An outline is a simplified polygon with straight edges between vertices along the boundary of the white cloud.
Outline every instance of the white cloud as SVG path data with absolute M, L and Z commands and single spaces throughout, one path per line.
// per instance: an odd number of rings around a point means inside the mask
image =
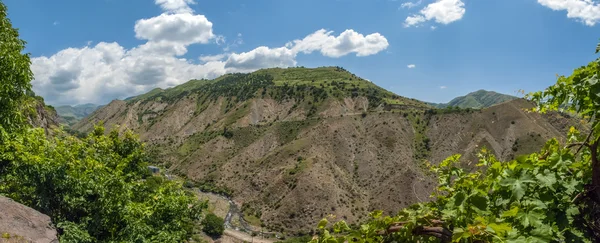
M 430 26 L 431 31 L 432 30 L 434 30 L 438 27 L 434 26 Z
M 446 86 L 441 86 L 438 88 L 442 89 L 446 89 L 448 87 Z
M 298 53 L 300 52 L 308 54 L 316 51 L 320 51 L 325 56 L 337 58 L 352 53 L 356 53 L 356 56 L 367 56 L 375 54 L 386 49 L 389 45 L 387 39 L 382 35 L 378 33 L 375 33 L 365 36 L 350 29 L 343 32 L 337 37 L 330 35 L 334 32 L 321 29 L 301 40 L 296 40 L 287 44 L 294 52 Z
M 146 92 L 157 87 L 166 88 L 183 83 L 191 79 L 214 78 L 229 72 L 248 72 L 263 68 L 297 66 L 296 56 L 300 53 L 311 53 L 317 51 L 326 56 L 335 58 L 355 53 L 357 57 L 372 55 L 386 49 L 389 45 L 386 38 L 378 33 L 364 35 L 348 29 L 335 37 L 331 31 L 319 30 L 300 40 L 292 41 L 281 47 L 269 47 L 263 46 L 241 53 L 225 53 L 199 57 L 199 62 L 180 57 L 187 53 L 189 45 L 210 43 L 225 44 L 227 49 L 243 44 L 242 34 L 238 33 L 236 39 L 228 44 L 225 37 L 213 33 L 212 24 L 205 16 L 195 14 L 188 4 L 196 4 L 191 0 L 156 0 L 155 3 L 161 7 L 165 12 L 155 17 L 136 21 L 134 29 L 136 38 L 148 41 L 129 50 L 117 43 L 100 42 L 92 46 L 92 41 L 80 48 L 68 48 L 48 57 L 44 56 L 32 58 L 32 70 L 36 78 L 32 83 L 35 92 L 44 97 L 48 103 L 57 105 L 66 104 L 96 103 L 103 104 L 115 98 L 121 99 Z
M 410 64 L 406 66 L 408 67 L 407 68 L 411 69 L 416 68 L 416 65 L 414 64 Z
M 191 13 L 195 12 L 189 7 L 189 5 L 196 4 L 194 0 L 156 0 L 155 3 L 161 7 L 165 12 L 174 13 Z
M 181 59 L 167 53 L 147 53 L 141 50 L 144 46 L 128 50 L 116 43 L 99 42 L 95 47 L 71 48 L 63 50 L 49 57 L 38 57 L 32 59 L 32 69 L 36 79 L 32 82 L 35 92 L 46 98 L 50 103 L 61 104 L 88 103 L 105 103 L 115 98 L 123 98 L 145 92 L 157 87 L 164 88 L 179 84 L 194 78 L 212 78 L 225 74 L 224 63 L 212 61 L 200 65 L 191 63 L 185 59 Z
M 226 58 L 228 56 L 225 54 L 218 54 L 216 55 L 202 56 L 198 58 L 203 62 L 207 62 L 220 61 Z
M 429 4 L 425 7 L 419 11 L 419 14 L 412 15 L 406 18 L 404 25 L 407 27 L 414 26 L 426 21 L 434 20 L 435 22 L 446 25 L 453 22 L 460 20 L 464 15 L 466 11 L 464 2 L 461 0 L 436 0 L 436 2 Z
M 285 47 L 275 48 L 274 49 L 262 46 L 251 51 L 238 54 L 231 54 L 224 65 L 228 72 L 250 72 L 259 69 L 269 67 L 285 67 L 296 66 L 296 59 L 295 61 L 296 54 L 291 50 Z
M 212 23 L 203 15 L 196 15 L 189 13 L 179 13 L 173 14 L 163 13 L 161 15 L 147 19 L 142 19 L 137 21 L 134 28 L 137 38 L 156 42 L 161 41 L 176 43 L 186 45 L 197 43 L 206 44 L 212 39 L 216 37 L 213 33 L 212 28 Z
M 401 8 L 409 8 L 409 9 L 417 6 L 421 4 L 422 2 L 422 0 L 418 0 L 420 1 L 412 2 L 405 2 L 401 4 Z
M 576 19 L 580 21 L 589 26 L 593 26 L 600 21 L 600 5 L 597 1 L 587 0 L 538 0 L 538 3 L 551 9 L 557 11 L 567 11 L 567 17 Z

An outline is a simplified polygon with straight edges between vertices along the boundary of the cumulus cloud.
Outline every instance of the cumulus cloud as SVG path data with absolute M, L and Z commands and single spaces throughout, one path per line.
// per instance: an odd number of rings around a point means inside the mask
M 161 15 L 147 19 L 142 19 L 137 21 L 134 28 L 136 34 L 136 38 L 157 42 L 168 42 L 188 45 L 191 44 L 198 43 L 205 44 L 215 37 L 212 30 L 212 23 L 203 15 L 196 15 L 189 13 L 179 13 L 175 14 L 163 13 Z
M 582 22 L 586 25 L 593 26 L 600 21 L 600 3 L 590 0 L 538 0 L 538 3 L 555 11 L 567 11 L 567 17 L 575 19 Z
M 409 9 L 417 6 L 421 4 L 422 2 L 422 0 L 420 0 L 416 2 L 405 2 L 401 4 L 401 8 L 409 8 Z
M 288 42 L 284 47 L 272 48 L 261 46 L 251 51 L 238 54 L 231 54 L 227 60 L 225 66 L 228 72 L 246 72 L 268 67 L 287 67 L 296 65 L 296 57 L 299 53 L 308 54 L 318 51 L 323 55 L 328 57 L 337 58 L 353 53 L 357 56 L 367 56 L 376 54 L 386 49 L 389 45 L 387 39 L 379 33 L 370 34 L 365 36 L 352 30 L 347 30 L 343 32 L 338 36 L 334 36 L 332 31 L 321 29 L 301 39 Z
M 251 51 L 238 54 L 234 54 L 230 55 L 225 64 L 225 68 L 230 72 L 248 72 L 267 67 L 288 67 L 296 65 L 295 54 L 293 51 L 285 47 L 275 48 L 270 48 L 262 46 Z
M 32 69 L 36 79 L 32 82 L 35 92 L 45 97 L 50 103 L 59 104 L 92 103 L 105 103 L 115 98 L 123 98 L 145 92 L 157 87 L 164 88 L 182 83 L 193 78 L 213 78 L 220 75 L 225 74 L 224 63 L 211 61 L 204 64 L 194 64 L 184 59 L 180 59 L 170 55 L 164 55 L 159 53 L 151 54 L 142 52 L 137 48 L 128 50 L 116 43 L 99 42 L 95 47 L 71 48 L 63 50 L 49 57 L 38 57 L 32 59 Z
M 295 53 L 301 52 L 308 54 L 318 50 L 322 55 L 335 58 L 347 55 L 351 53 L 356 53 L 356 56 L 367 56 L 375 54 L 387 48 L 389 44 L 386 38 L 382 35 L 378 33 L 375 33 L 365 36 L 352 30 L 347 30 L 343 32 L 337 37 L 332 35 L 333 31 L 328 31 L 321 29 L 301 40 L 296 40 L 287 44 Z
M 261 46 L 249 51 L 238 53 L 223 53 L 214 55 L 200 56 L 197 61 L 182 58 L 188 51 L 188 46 L 196 44 L 226 44 L 226 49 L 243 44 L 241 32 L 231 43 L 226 43 L 226 37 L 213 34 L 212 23 L 205 16 L 195 14 L 189 5 L 196 3 L 192 0 L 154 0 L 165 11 L 158 16 L 136 21 L 134 28 L 136 38 L 147 42 L 128 49 L 115 42 L 99 42 L 93 46 L 91 41 L 81 48 L 68 48 L 48 57 L 44 56 L 32 58 L 32 70 L 36 78 L 32 83 L 35 92 L 44 97 L 48 103 L 56 105 L 90 103 L 104 104 L 116 98 L 121 99 L 146 92 L 157 87 L 168 88 L 185 82 L 191 79 L 214 78 L 229 72 L 249 72 L 263 68 L 297 66 L 296 56 L 301 53 L 319 52 L 324 56 L 336 58 L 351 54 L 358 56 L 366 56 L 375 54 L 387 48 L 389 44 L 384 36 L 378 33 L 364 35 L 349 29 L 336 36 L 331 31 L 319 30 L 301 39 L 292 41 L 281 47 L 271 47 Z
M 420 10 L 418 14 L 414 14 L 407 17 L 404 23 L 405 27 L 416 26 L 424 22 L 428 21 L 433 20 L 437 23 L 446 25 L 453 22 L 460 20 L 464 15 L 466 11 L 464 2 L 461 0 L 435 0 L 437 1 L 427 5 L 427 6 Z
M 416 68 L 416 65 L 414 64 L 410 64 L 406 66 L 408 67 L 407 68 L 411 69 Z
M 441 86 L 438 88 L 442 89 L 446 89 L 448 87 L 446 86 Z

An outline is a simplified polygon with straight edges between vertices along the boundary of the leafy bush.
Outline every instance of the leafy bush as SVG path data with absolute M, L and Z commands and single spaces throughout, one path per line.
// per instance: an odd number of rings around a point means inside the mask
M 224 220 L 221 218 L 212 213 L 208 213 L 202 221 L 203 229 L 204 232 L 210 236 L 216 237 L 220 237 L 223 234 L 224 230 Z
M 99 242 L 120 241 L 144 241 L 179 242 L 190 237 L 195 221 L 199 220 L 201 211 L 207 205 L 199 203 L 192 194 L 184 190 L 181 183 L 148 176 L 146 157 L 141 143 L 132 133 L 127 132 L 121 137 L 116 130 L 105 136 L 103 127 L 97 128 L 85 138 L 80 140 L 61 132 L 54 138 L 46 138 L 42 129 L 29 129 L 21 133 L 8 133 L 0 128 L 0 192 L 51 217 L 61 232 L 62 241 L 84 242 L 88 239 Z

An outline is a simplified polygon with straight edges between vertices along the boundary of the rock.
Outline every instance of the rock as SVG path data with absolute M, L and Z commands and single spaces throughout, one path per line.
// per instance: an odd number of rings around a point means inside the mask
M 16 202 L 9 198 L 0 196 L 0 243 L 32 242 L 37 243 L 58 243 L 57 232 L 53 226 L 50 217 L 39 212 L 31 208 Z

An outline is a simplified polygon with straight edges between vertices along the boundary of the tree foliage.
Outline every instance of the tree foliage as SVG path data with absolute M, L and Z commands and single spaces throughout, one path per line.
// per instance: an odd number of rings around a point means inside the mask
M 224 230 L 224 220 L 216 215 L 212 213 L 208 213 L 204 218 L 202 221 L 203 229 L 204 232 L 208 235 L 215 237 L 219 237 L 223 234 Z
M 53 138 L 46 138 L 42 129 L 29 129 L 21 133 L 10 134 L 1 129 L 0 146 L 0 192 L 51 217 L 61 231 L 61 241 L 70 242 L 123 242 L 181 242 L 189 237 L 195 222 L 200 216 L 201 211 L 206 205 L 198 202 L 192 194 L 184 190 L 181 183 L 150 175 L 147 170 L 146 159 L 142 144 L 132 133 L 128 132 L 121 136 L 115 130 L 105 137 L 103 128 L 97 126 L 94 131 L 81 140 L 62 133 Z
M 22 54 L 25 47 L 25 42 L 19 38 L 18 30 L 12 27 L 11 21 L 7 18 L 7 8 L 0 0 L 0 108 L 0 126 L 4 127 L 7 131 L 11 131 L 23 127 L 25 123 L 25 118 L 20 111 L 23 107 L 23 100 L 27 97 L 26 93 L 32 88 L 30 82 L 33 78 L 33 74 L 29 67 L 31 63 L 29 54 Z

